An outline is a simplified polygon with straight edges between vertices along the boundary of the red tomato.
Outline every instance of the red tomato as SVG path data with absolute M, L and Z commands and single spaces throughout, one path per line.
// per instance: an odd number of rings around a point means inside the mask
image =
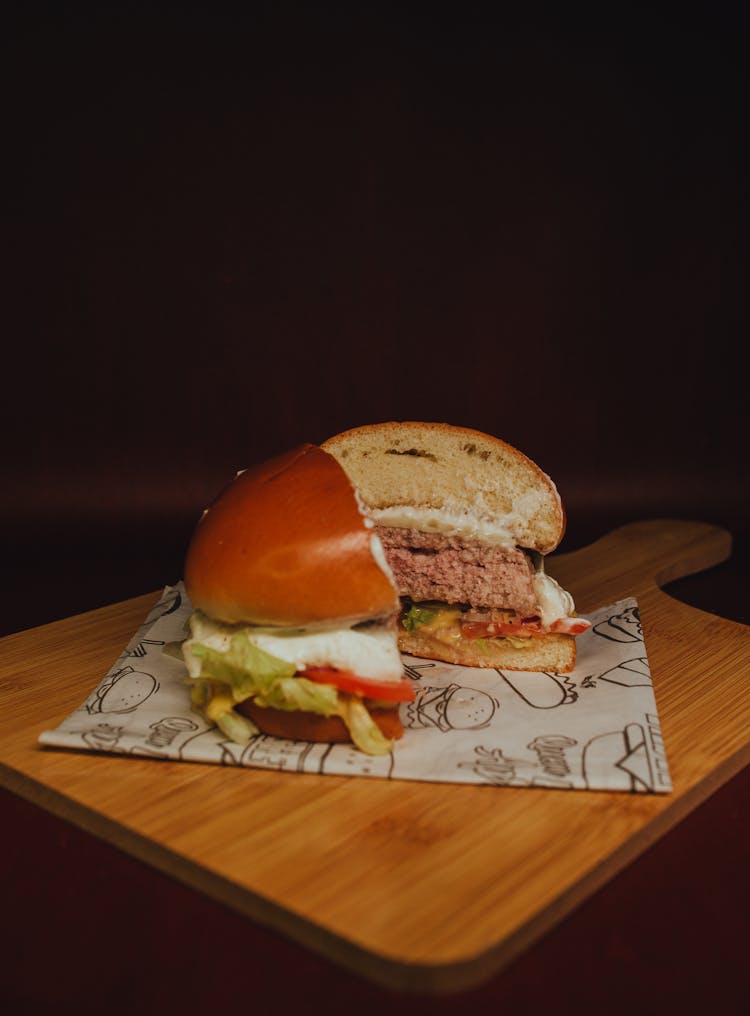
M 545 632 L 538 620 L 523 620 L 516 622 L 467 622 L 460 627 L 464 638 L 487 638 L 509 636 L 520 638 L 542 636 Z M 559 619 L 553 622 L 547 630 L 548 632 L 575 635 L 580 634 L 591 626 L 590 622 L 579 618 L 568 617 Z
M 299 675 L 319 683 L 333 685 L 343 692 L 363 697 L 388 701 L 412 701 L 416 695 L 414 687 L 410 681 L 403 679 L 394 682 L 364 678 L 350 672 L 324 667 L 308 667 Z
M 520 638 L 537 636 L 542 634 L 541 626 L 538 621 L 496 622 L 468 622 L 461 625 L 461 632 L 463 637 L 471 639 L 511 636 Z

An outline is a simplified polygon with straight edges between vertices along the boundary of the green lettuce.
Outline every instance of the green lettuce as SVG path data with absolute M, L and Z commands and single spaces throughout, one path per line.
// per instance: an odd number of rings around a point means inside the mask
M 216 723 L 220 730 L 232 741 L 244 747 L 249 743 L 251 739 L 260 732 L 254 723 L 248 718 L 232 709 L 221 714 L 216 718 Z
M 364 752 L 371 755 L 384 755 L 389 753 L 392 747 L 392 742 L 386 738 L 374 721 L 363 703 L 354 697 L 348 696 L 342 704 L 342 717 L 347 726 L 354 744 Z
M 340 715 L 340 704 L 338 691 L 334 686 L 317 683 L 303 677 L 285 677 L 279 679 L 269 690 L 256 696 L 254 701 L 259 705 L 290 711 L 299 710 L 327 716 Z
M 296 665 L 279 659 L 254 645 L 245 631 L 241 630 L 232 636 L 228 649 L 223 653 L 200 643 L 191 643 L 190 652 L 201 661 L 201 677 L 210 677 L 229 685 L 235 701 L 240 702 L 256 694 L 269 691 L 279 679 L 292 677 L 296 671 Z
M 412 604 L 407 612 L 402 618 L 402 625 L 409 631 L 413 631 L 425 624 L 428 624 L 434 621 L 440 612 L 441 608 L 434 606 L 430 606 L 423 604 Z
M 332 685 L 315 682 L 296 674 L 296 665 L 280 659 L 254 645 L 245 629 L 240 629 L 233 634 L 225 651 L 217 650 L 194 639 L 189 641 L 188 651 L 200 664 L 200 674 L 192 679 L 192 702 L 231 739 L 244 746 L 258 733 L 257 726 L 232 708 L 235 704 L 252 697 L 257 706 L 289 711 L 299 710 L 326 716 L 340 716 L 346 725 L 354 744 L 365 753 L 373 755 L 388 754 L 393 743 L 384 736 L 359 698 L 340 692 Z

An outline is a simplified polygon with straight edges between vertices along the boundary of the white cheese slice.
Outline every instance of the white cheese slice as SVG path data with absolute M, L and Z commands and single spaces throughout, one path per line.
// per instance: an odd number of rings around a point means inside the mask
M 403 675 L 403 667 L 397 645 L 395 629 L 384 625 L 369 625 L 361 628 L 297 629 L 278 629 L 220 624 L 200 612 L 195 612 L 192 623 L 192 638 L 185 643 L 185 656 L 191 678 L 200 676 L 200 662 L 188 651 L 192 642 L 196 641 L 220 652 L 227 651 L 232 636 L 243 629 L 253 644 L 271 655 L 302 668 L 306 666 L 326 666 L 353 672 L 362 678 L 399 682 Z

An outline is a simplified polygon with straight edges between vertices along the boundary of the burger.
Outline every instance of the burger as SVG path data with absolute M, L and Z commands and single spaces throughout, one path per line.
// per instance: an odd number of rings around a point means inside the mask
M 405 677 L 396 639 L 399 598 L 378 537 L 348 476 L 333 455 L 309 443 L 253 468 L 241 471 L 203 514 L 189 543 L 183 580 L 193 609 L 182 653 L 188 672 L 193 704 L 230 739 L 244 744 L 259 733 L 305 741 L 350 742 L 367 754 L 386 754 L 403 732 L 398 705 L 414 698 L 413 685 Z
M 398 639 L 401 652 L 466 666 L 566 673 L 573 669 L 576 655 L 575 636 L 588 628 L 590 623 L 576 616 L 573 597 L 545 572 L 544 557 L 558 546 L 565 532 L 565 514 L 559 493 L 549 476 L 519 450 L 500 439 L 474 430 L 441 423 L 389 422 L 350 429 L 325 441 L 322 447 L 339 461 L 358 491 L 382 545 L 401 599 Z

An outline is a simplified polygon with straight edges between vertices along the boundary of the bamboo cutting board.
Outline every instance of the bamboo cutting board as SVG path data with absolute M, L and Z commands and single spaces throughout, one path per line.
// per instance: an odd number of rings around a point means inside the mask
M 680 603 L 661 591 L 660 584 L 723 561 L 730 553 L 731 539 L 726 531 L 701 523 L 660 520 L 625 525 L 585 549 L 551 559 L 548 569 L 573 593 L 581 613 L 634 594 L 638 600 L 674 793 L 654 796 L 379 780 L 243 769 L 43 749 L 36 743 L 40 732 L 55 726 L 88 696 L 140 624 L 158 594 L 144 596 L 0 639 L 0 773 L 5 786 L 203 892 L 382 984 L 420 991 L 453 991 L 482 982 L 573 908 L 750 761 L 750 628 Z

